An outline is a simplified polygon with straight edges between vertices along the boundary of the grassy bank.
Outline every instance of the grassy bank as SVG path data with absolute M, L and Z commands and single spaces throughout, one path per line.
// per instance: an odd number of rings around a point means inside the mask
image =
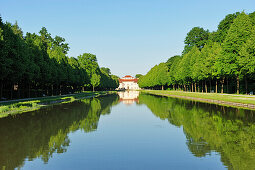
M 202 102 L 213 103 L 222 105 L 235 107 L 242 108 L 255 109 L 255 96 L 253 95 L 240 95 L 234 94 L 208 93 L 186 92 L 180 91 L 154 90 L 142 90 L 142 92 L 144 92 L 152 94 L 167 96 L 179 98 L 183 98 L 191 100 L 201 101 Z
M 36 98 L 24 99 L 8 101 L 4 101 L 0 102 L 0 118 L 5 117 L 9 115 L 14 115 L 20 113 L 37 110 L 43 107 L 55 104 L 67 103 L 84 98 L 107 94 L 111 93 L 115 93 L 112 91 L 103 91 L 93 92 L 87 91 L 89 92 L 85 92 L 73 94 L 58 96 L 52 96 Z

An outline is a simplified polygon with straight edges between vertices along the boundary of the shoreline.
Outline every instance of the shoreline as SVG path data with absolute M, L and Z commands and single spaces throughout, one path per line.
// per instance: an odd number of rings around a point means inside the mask
M 12 115 L 21 114 L 27 112 L 38 110 L 44 107 L 48 107 L 48 106 L 66 103 L 70 103 L 75 101 L 78 100 L 86 98 L 97 97 L 103 95 L 111 94 L 115 92 L 113 91 L 99 91 L 93 92 L 87 91 L 89 92 L 85 92 L 73 94 L 55 96 L 51 96 L 35 98 L 20 99 L 7 101 L 1 101 L 0 104 L 0 118 L 6 117 Z
M 215 104 L 229 107 L 240 108 L 244 109 L 255 110 L 255 96 L 243 95 L 229 94 L 225 94 L 205 93 L 186 92 L 180 91 L 171 91 L 163 90 L 165 91 L 159 90 L 141 90 L 141 92 L 142 92 L 155 95 L 170 97 L 183 99 L 197 101 L 207 103 Z

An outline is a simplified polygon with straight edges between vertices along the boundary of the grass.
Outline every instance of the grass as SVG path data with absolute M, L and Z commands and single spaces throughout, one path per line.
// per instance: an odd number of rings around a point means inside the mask
M 197 100 L 202 99 L 216 100 L 228 102 L 246 104 L 251 104 L 255 105 L 255 96 L 253 95 L 245 95 L 239 94 L 241 95 L 233 94 L 209 93 L 188 92 L 180 91 L 158 90 L 142 90 L 143 92 L 160 95 L 168 95 L 174 97 L 190 97 L 197 98 Z M 225 104 L 221 104 L 224 105 L 229 105 Z M 212 103 L 214 103 L 213 101 Z M 232 106 L 230 103 L 229 106 L 230 104 Z
M 92 92 L 89 91 L 80 93 L 66 95 L 60 96 L 56 96 L 44 97 L 29 99 L 24 99 L 8 101 L 0 102 L 0 118 L 5 117 L 9 115 L 14 115 L 20 113 L 37 110 L 43 107 L 50 105 L 56 104 L 73 102 L 73 101 L 88 97 L 96 96 L 101 95 L 112 93 L 114 93 L 112 91 L 104 92 L 105 91 L 99 92 Z

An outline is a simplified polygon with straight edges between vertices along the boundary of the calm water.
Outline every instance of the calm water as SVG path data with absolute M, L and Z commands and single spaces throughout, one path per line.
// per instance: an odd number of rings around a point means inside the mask
M 90 99 L 86 99 L 73 103 L 53 106 L 37 111 L 0 119 L 0 169 L 76 169 L 146 169 L 255 169 L 255 112 L 247 111 L 177 99 L 156 96 L 134 92 L 125 92 L 118 95 L 111 95 Z

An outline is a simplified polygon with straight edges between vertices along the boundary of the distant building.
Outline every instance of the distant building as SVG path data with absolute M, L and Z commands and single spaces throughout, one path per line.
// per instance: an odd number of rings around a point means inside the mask
M 138 82 L 138 78 L 135 78 L 129 75 L 126 75 L 126 76 L 120 79 L 119 80 L 119 85 L 118 89 L 132 90 L 136 90 L 140 89 L 137 82 Z

